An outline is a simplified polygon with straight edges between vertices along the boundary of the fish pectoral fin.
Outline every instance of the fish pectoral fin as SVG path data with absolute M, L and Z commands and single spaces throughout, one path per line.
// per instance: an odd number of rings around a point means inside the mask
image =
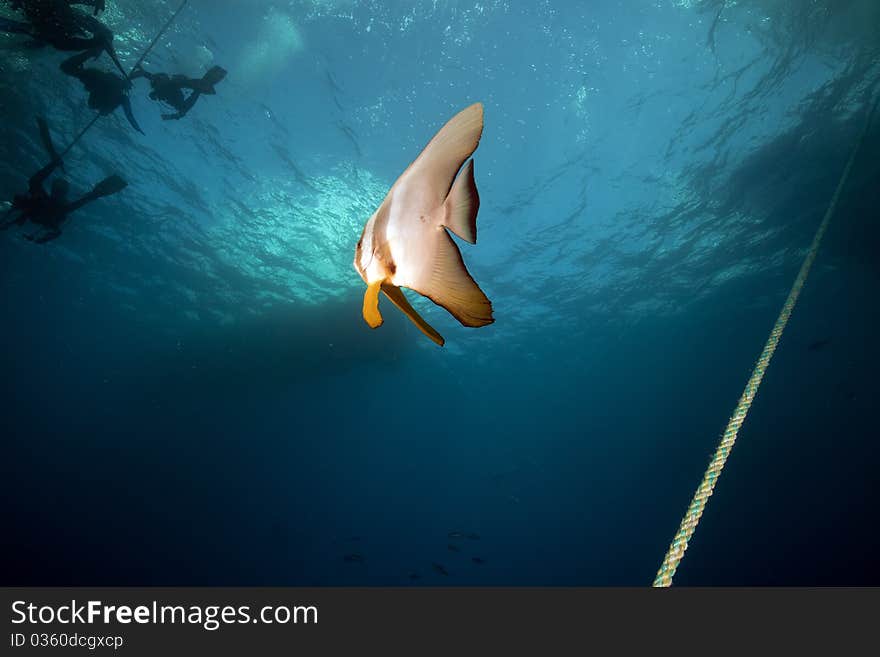
M 382 286 L 382 281 L 378 281 L 368 285 L 364 296 L 363 309 L 363 318 L 370 327 L 375 329 L 382 325 L 383 319 L 379 311 L 379 292 Z
M 408 301 L 400 288 L 389 283 L 383 283 L 380 288 L 385 294 L 422 332 L 434 342 L 440 346 L 444 345 L 445 341 L 443 337 L 421 317 Z
M 467 163 L 453 184 L 444 204 L 446 213 L 445 226 L 461 238 L 472 244 L 476 243 L 477 228 L 476 221 L 480 203 L 479 196 L 474 177 L 474 162 L 471 158 Z

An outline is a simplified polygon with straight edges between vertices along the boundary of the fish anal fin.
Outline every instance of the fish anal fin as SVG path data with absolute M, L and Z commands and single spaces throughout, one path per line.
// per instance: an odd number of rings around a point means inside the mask
M 439 227 L 433 241 L 431 258 L 411 283 L 404 284 L 425 296 L 448 311 L 463 325 L 469 327 L 481 327 L 494 322 L 491 303 L 468 272 L 457 246 L 444 228 Z
M 364 297 L 362 314 L 365 321 L 370 327 L 375 329 L 382 325 L 383 319 L 378 308 L 379 300 L 379 292 L 382 285 L 382 281 L 377 281 L 367 286 Z
M 381 287 L 383 293 L 429 338 L 441 347 L 445 344 L 444 338 L 420 316 L 417 312 L 410 304 L 400 288 L 389 283 L 383 283 Z
M 476 221 L 480 201 L 474 177 L 474 162 L 472 158 L 466 164 L 456 179 L 444 204 L 445 214 L 444 225 L 461 238 L 472 244 L 476 243 L 477 236 Z

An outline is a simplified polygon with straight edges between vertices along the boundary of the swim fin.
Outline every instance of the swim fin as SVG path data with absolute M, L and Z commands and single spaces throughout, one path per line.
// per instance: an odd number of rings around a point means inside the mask
M 41 117 L 37 117 L 37 121 L 42 141 L 45 148 L 52 162 L 58 162 L 62 170 L 66 172 L 63 162 L 57 152 L 52 141 L 47 122 Z
M 95 185 L 90 195 L 92 198 L 98 198 L 108 196 L 116 193 L 127 187 L 128 183 L 119 176 L 114 174 Z
M 129 98 L 128 97 L 124 97 L 121 103 L 125 114 L 129 122 L 133 128 L 142 134 L 145 134 L 138 124 L 133 114 Z
M 208 95 L 212 95 L 217 94 L 213 86 L 225 78 L 228 72 L 223 68 L 219 66 L 212 66 L 199 82 L 198 87 L 198 92 Z
M 105 49 L 108 55 L 111 59 L 120 72 L 122 76 L 125 80 L 128 80 L 128 74 L 125 70 L 120 61 L 114 47 L 113 47 L 112 43 L 107 43 Z

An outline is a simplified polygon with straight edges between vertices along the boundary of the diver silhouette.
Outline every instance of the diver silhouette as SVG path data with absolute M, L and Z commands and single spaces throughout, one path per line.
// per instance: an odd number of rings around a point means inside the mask
M 29 180 L 28 193 L 14 196 L 11 207 L 0 224 L 0 230 L 5 230 L 14 225 L 23 225 L 28 221 L 44 228 L 43 232 L 40 236 L 26 235 L 26 238 L 37 243 L 44 243 L 55 239 L 61 235 L 61 227 L 70 213 L 99 198 L 111 195 L 125 188 L 127 184 L 119 175 L 112 175 L 100 182 L 89 192 L 74 202 L 68 202 L 68 196 L 70 187 L 68 181 L 62 178 L 57 178 L 53 181 L 50 192 L 45 192 L 44 183 L 61 163 L 50 141 L 46 142 L 47 149 L 52 157 L 52 161 L 32 176 Z M 48 128 L 42 119 L 37 120 L 45 142 L 48 135 Z M 9 218 L 14 212 L 18 212 L 17 216 Z
M 10 0 L 10 5 L 13 10 L 18 10 L 24 8 L 33 7 L 48 6 L 58 4 L 65 4 L 69 6 L 76 5 L 80 5 L 93 7 L 95 17 L 102 11 L 106 9 L 106 5 L 105 0 L 14 0 Z
M 226 77 L 227 71 L 219 66 L 213 66 L 201 79 L 189 78 L 181 74 L 170 75 L 163 73 L 150 73 L 139 67 L 131 74 L 130 79 L 144 77 L 150 81 L 152 90 L 149 95 L 151 99 L 162 102 L 177 110 L 175 114 L 162 114 L 163 120 L 177 120 L 183 118 L 195 104 L 201 94 L 212 95 L 216 93 L 214 86 Z M 186 98 L 182 90 L 188 89 L 192 92 Z
M 32 40 L 28 45 L 32 47 L 42 47 L 49 45 L 60 51 L 98 50 L 107 52 L 119 70 L 124 74 L 124 71 L 113 46 L 114 33 L 98 19 L 73 8 L 71 5 L 78 4 L 95 6 L 95 15 L 104 8 L 104 0 L 93 0 L 89 2 L 76 2 L 68 0 L 17 0 L 12 3 L 12 9 L 22 9 L 28 22 L 21 22 L 0 17 L 0 31 L 29 36 Z
M 103 115 L 111 114 L 117 107 L 122 106 L 126 116 L 132 127 L 140 133 L 144 134 L 133 115 L 129 98 L 127 94 L 132 85 L 129 80 L 118 75 L 94 68 L 84 67 L 86 60 L 100 55 L 100 51 L 92 50 L 75 55 L 61 63 L 61 69 L 65 74 L 78 78 L 89 93 L 88 106 Z

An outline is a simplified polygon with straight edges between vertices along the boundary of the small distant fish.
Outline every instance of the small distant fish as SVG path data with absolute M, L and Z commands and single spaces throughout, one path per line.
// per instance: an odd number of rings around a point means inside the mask
M 857 397 L 856 393 L 848 384 L 844 382 L 839 382 L 836 387 L 836 393 L 840 395 L 848 401 L 854 401 Z
M 364 557 L 359 553 L 352 553 L 344 555 L 344 561 L 351 563 L 364 563 L 365 561 Z
M 413 581 L 421 579 L 421 575 L 416 572 L 412 572 L 408 574 L 408 578 Z
M 453 531 L 448 533 L 448 537 L 454 539 L 464 538 L 464 533 L 460 531 Z
M 448 550 L 455 552 L 460 552 L 460 548 L 454 545 L 450 544 L 448 545 L 447 546 Z
M 480 535 L 476 533 L 468 533 L 466 536 L 467 539 L 472 540 L 480 540 Z
M 823 338 L 814 341 L 808 344 L 807 349 L 810 351 L 819 351 L 823 349 L 827 346 L 832 342 L 832 338 Z
M 444 576 L 450 575 L 443 565 L 433 562 L 432 565 L 433 570 L 438 573 Z
M 481 565 L 485 564 L 486 562 L 485 560 L 479 557 L 472 557 L 472 562 L 476 564 Z

